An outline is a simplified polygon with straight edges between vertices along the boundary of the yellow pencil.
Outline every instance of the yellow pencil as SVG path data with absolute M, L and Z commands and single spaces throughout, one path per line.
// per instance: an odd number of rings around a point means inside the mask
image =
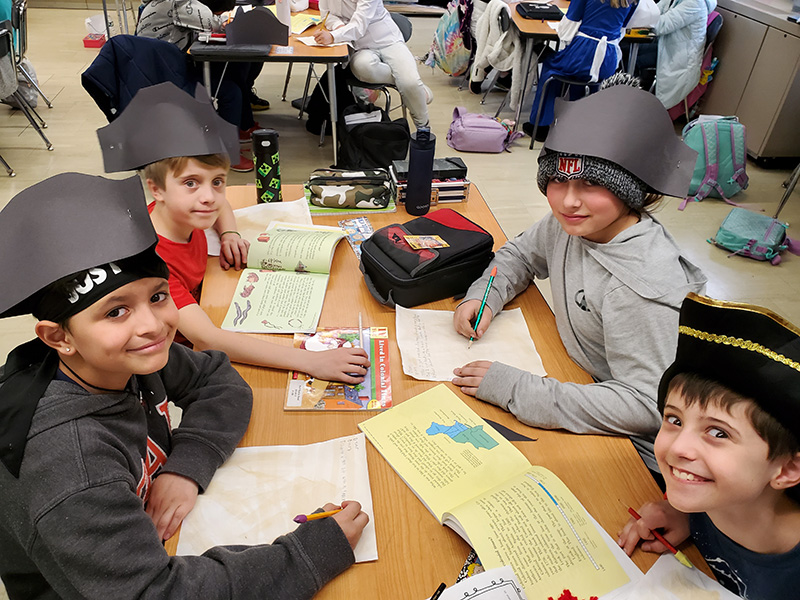
M 296 516 L 293 520 L 298 523 L 306 523 L 304 522 L 315 520 L 332 516 L 344 509 L 341 508 L 333 510 L 324 512 L 313 513 L 308 515 L 301 514 Z
M 324 29 L 328 17 L 330 13 L 330 11 L 326 13 L 321 22 L 320 27 Z

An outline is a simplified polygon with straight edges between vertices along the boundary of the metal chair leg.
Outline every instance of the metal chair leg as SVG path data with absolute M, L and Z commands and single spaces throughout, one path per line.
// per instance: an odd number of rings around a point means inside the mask
M 9 177 L 15 177 L 16 175 L 15 171 L 11 167 L 4 158 L 0 154 L 0 162 L 5 168 Z
M 538 106 L 537 111 L 533 125 L 533 130 L 529 147 L 529 149 L 533 149 L 539 122 L 541 115 L 545 98 L 546 98 L 546 93 L 549 85 L 554 78 L 550 77 L 542 84 L 542 93 L 540 96 L 540 101 Z
M 496 69 L 492 69 L 494 70 L 490 76 L 490 80 L 485 92 L 483 94 L 480 103 L 483 106 L 488 95 L 494 88 L 500 72 Z
M 282 96 L 282 101 L 286 101 L 286 96 L 290 79 L 291 77 L 293 63 L 289 62 L 288 64 Z
M 47 125 L 46 123 L 35 109 L 30 102 L 26 101 L 28 100 L 23 97 L 28 113 L 36 117 L 42 129 L 46 129 Z
M 789 178 L 784 184 L 786 190 L 781 199 L 777 210 L 774 216 L 776 220 L 792 193 L 800 178 L 800 163 L 799 163 Z
M 52 103 L 39 87 L 37 83 L 25 69 L 22 64 L 18 64 L 18 68 L 20 72 L 28 82 L 32 85 L 39 95 L 44 101 L 48 107 L 48 108 L 52 108 Z
M 305 83 L 301 106 L 298 117 L 298 119 L 302 119 L 303 114 L 305 110 L 308 97 L 308 91 L 312 74 L 314 72 L 313 67 L 313 63 L 309 63 L 307 75 Z
M 32 110 L 29 106 L 27 102 L 19 91 L 15 91 L 13 95 L 17 100 L 22 111 L 28 119 L 31 124 L 42 139 L 46 143 L 47 150 L 51 151 L 53 150 L 53 146 L 42 130 L 34 119 L 30 111 Z

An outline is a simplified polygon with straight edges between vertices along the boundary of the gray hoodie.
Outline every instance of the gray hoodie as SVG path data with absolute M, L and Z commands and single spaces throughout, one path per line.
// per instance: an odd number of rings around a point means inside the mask
M 200 556 L 168 557 L 151 520 L 144 509 L 142 488 L 149 480 L 144 467 L 163 451 L 167 458 L 156 473 L 173 472 L 193 479 L 203 492 L 214 473 L 235 448 L 250 421 L 252 392 L 220 351 L 195 352 L 173 344 L 167 366 L 156 374 L 134 377 L 126 393 L 91 394 L 71 381 L 54 379 L 39 402 L 29 432 L 19 478 L 0 465 L 0 573 L 11 600 L 70 598 L 77 599 L 270 598 L 292 600 L 310 598 L 321 586 L 352 563 L 355 558 L 344 534 L 332 518 L 309 523 L 269 545 L 212 548 Z M 184 410 L 181 425 L 170 434 L 165 408 L 168 398 Z
M 594 378 L 597 383 L 582 385 L 543 378 L 495 361 L 477 390 L 477 397 L 508 410 L 524 423 L 548 429 L 562 428 L 578 433 L 629 435 L 649 468 L 658 471 L 652 445 L 660 424 L 656 401 L 658 380 L 674 358 L 677 344 L 679 308 L 687 292 L 702 292 L 707 280 L 699 269 L 683 257 L 675 241 L 657 220 L 644 213 L 639 223 L 621 232 L 611 242 L 599 244 L 565 233 L 552 213 L 506 244 L 498 252 L 481 279 L 472 284 L 465 299 L 482 299 L 492 266 L 497 266 L 497 275 L 486 303 L 495 315 L 535 279 L 550 278 L 558 332 L 571 358 Z

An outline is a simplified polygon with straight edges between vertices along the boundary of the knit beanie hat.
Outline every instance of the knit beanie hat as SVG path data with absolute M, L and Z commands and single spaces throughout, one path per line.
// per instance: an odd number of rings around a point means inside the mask
M 606 159 L 589 156 L 568 154 L 546 150 L 539 159 L 539 169 L 537 177 L 537 183 L 541 192 L 545 194 L 550 180 L 554 177 L 566 179 L 582 179 L 604 187 L 616 196 L 626 205 L 635 210 L 641 210 L 648 190 L 647 184 L 622 167 Z

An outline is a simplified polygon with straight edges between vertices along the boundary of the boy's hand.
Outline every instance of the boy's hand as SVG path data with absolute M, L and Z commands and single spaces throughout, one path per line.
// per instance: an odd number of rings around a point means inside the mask
M 234 266 L 235 270 L 239 270 L 244 266 L 246 266 L 248 253 L 250 242 L 244 239 L 236 232 L 227 232 L 220 237 L 221 248 L 219 258 L 221 267 L 225 270 L 227 270 Z
M 307 352 L 306 361 L 306 370 L 309 375 L 319 379 L 342 382 L 354 385 L 362 382 L 370 363 L 366 351 L 360 348 L 339 348 L 318 352 Z
M 466 394 L 471 396 L 475 396 L 482 380 L 492 364 L 492 361 L 481 360 L 468 363 L 460 368 L 453 369 L 456 376 L 452 379 L 452 383 L 460 387 L 461 391 Z
M 638 521 L 632 517 L 623 528 L 618 537 L 618 544 L 630 556 L 640 540 L 645 540 L 641 548 L 646 551 L 660 553 L 667 552 L 667 548 L 653 536 L 651 529 L 657 529 L 675 548 L 690 536 L 688 515 L 679 511 L 671 506 L 666 499 L 656 503 L 646 503 L 638 511 L 642 518 Z
M 360 503 L 353 501 L 344 501 L 341 505 L 343 510 L 330 518 L 334 519 L 340 527 L 345 535 L 352 549 L 355 549 L 363 531 L 369 521 L 369 517 L 366 513 L 362 511 Z M 323 511 L 333 510 L 339 507 L 329 503 L 323 507 Z
M 325 29 L 321 29 L 314 34 L 315 41 L 319 44 L 325 45 L 329 45 L 333 43 L 333 37 L 330 31 Z
M 160 539 L 167 540 L 175 533 L 182 521 L 194 506 L 199 491 L 196 483 L 191 479 L 172 473 L 162 473 L 152 483 L 147 504 L 145 509 L 155 525 Z
M 458 333 L 467 338 L 473 337 L 478 340 L 485 332 L 488 328 L 493 317 L 492 310 L 486 305 L 476 332 L 473 326 L 479 312 L 481 301 L 476 299 L 462 302 L 456 309 L 454 313 L 454 328 Z

